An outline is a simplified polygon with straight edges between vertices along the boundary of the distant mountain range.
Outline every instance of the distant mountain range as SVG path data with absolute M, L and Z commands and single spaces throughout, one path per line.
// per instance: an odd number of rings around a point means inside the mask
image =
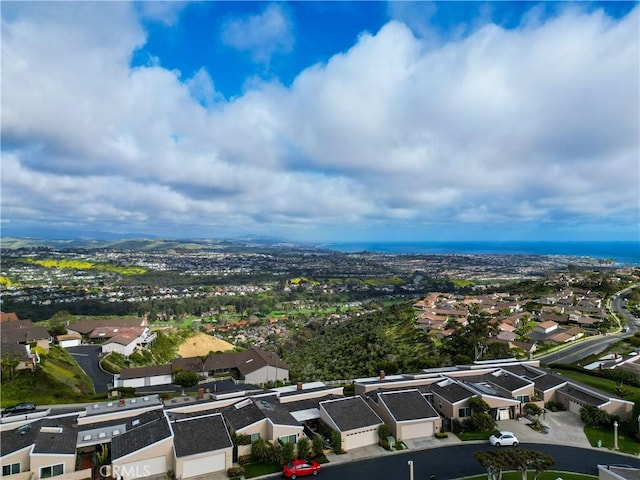
M 3 237 L 0 241 L 0 248 L 5 249 L 32 248 L 46 247 L 55 249 L 100 248 L 119 250 L 136 250 L 140 251 L 182 249 L 197 250 L 234 250 L 254 247 L 269 247 L 310 248 L 316 248 L 311 244 L 295 243 L 272 238 L 260 237 L 245 237 L 237 239 L 183 239 L 143 238 L 120 238 L 111 240 L 90 238 L 66 239 Z

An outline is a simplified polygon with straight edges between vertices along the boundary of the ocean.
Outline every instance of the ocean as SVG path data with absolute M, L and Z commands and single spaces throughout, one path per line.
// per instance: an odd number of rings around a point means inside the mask
M 425 242 L 349 242 L 324 244 L 319 247 L 349 253 L 359 252 L 363 251 L 396 254 L 471 254 L 478 255 L 482 254 L 503 255 L 557 255 L 573 257 L 588 257 L 600 259 L 615 259 L 615 265 L 640 265 L 640 242 L 628 241 L 586 241 L 582 242 L 530 241 L 472 241 L 442 242 L 429 241 Z

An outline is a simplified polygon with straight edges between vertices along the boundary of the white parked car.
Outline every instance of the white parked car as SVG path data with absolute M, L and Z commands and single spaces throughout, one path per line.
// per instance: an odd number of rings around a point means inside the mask
M 491 445 L 496 446 L 516 446 L 519 444 L 518 440 L 515 435 L 511 432 L 506 431 L 502 431 L 494 435 L 490 436 L 489 441 Z

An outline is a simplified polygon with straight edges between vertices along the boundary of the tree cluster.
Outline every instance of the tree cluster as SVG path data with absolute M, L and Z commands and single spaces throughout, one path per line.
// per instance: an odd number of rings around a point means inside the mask
M 474 452 L 474 456 L 479 463 L 486 469 L 489 480 L 501 480 L 503 471 L 513 470 L 518 471 L 521 475 L 522 480 L 527 480 L 527 470 L 534 470 L 534 480 L 537 480 L 540 474 L 548 470 L 555 462 L 553 457 L 538 451 L 519 448 L 514 449 L 502 449 Z

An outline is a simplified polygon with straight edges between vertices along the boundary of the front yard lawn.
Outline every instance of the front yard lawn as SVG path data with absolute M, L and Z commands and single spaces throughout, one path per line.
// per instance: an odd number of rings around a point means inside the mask
M 463 441 L 484 440 L 488 440 L 490 436 L 497 432 L 494 430 L 483 432 L 467 432 L 455 434 L 459 438 Z
M 609 427 L 585 427 L 584 432 L 592 446 L 596 446 L 599 439 L 602 443 L 602 447 L 614 450 L 614 435 L 613 426 Z M 620 428 L 618 430 L 618 441 L 619 451 L 624 453 L 636 455 L 640 453 L 640 444 L 627 432 Z
M 283 467 L 278 464 L 272 463 L 264 463 L 261 462 L 257 463 L 252 463 L 244 465 L 245 471 L 245 478 L 252 478 L 264 475 L 281 472 Z

